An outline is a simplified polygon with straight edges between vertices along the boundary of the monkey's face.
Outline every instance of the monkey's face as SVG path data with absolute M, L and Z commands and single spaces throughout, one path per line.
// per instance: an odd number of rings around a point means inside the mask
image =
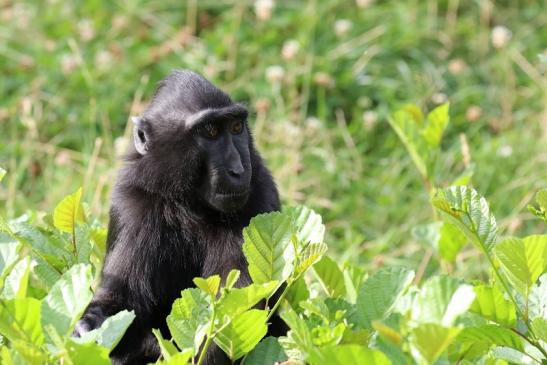
M 197 191 L 201 198 L 216 210 L 227 213 L 239 210 L 245 205 L 249 197 L 252 169 L 249 149 L 250 141 L 249 135 L 245 121 L 238 119 L 233 120 L 211 121 L 204 121 L 192 129 L 202 157 L 203 165 L 200 181 Z

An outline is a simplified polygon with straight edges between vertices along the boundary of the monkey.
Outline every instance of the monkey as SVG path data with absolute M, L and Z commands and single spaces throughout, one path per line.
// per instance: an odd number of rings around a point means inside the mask
M 74 337 L 101 326 L 106 318 L 124 309 L 134 310 L 136 317 L 110 356 L 114 364 L 143 364 L 156 361 L 160 354 L 159 346 L 150 329 L 159 328 L 164 336 L 170 334 L 165 321 L 174 300 L 180 296 L 181 290 L 193 287 L 193 277 L 206 277 L 217 274 L 224 280 L 232 268 L 242 271 L 237 285 L 241 287 L 251 283 L 246 260 L 242 251 L 242 231 L 255 215 L 280 210 L 280 200 L 276 185 L 255 146 L 248 122 L 248 112 L 245 105 L 233 102 L 229 95 L 195 72 L 187 70 L 175 70 L 159 83 L 150 103 L 140 117 L 132 117 L 134 142 L 125 156 L 112 191 L 107 240 L 107 247 L 100 283 L 90 303 L 75 326 Z M 217 346 L 207 353 L 206 364 L 222 364 L 227 358 Z M 283 331 L 283 324 L 271 323 L 272 331 Z

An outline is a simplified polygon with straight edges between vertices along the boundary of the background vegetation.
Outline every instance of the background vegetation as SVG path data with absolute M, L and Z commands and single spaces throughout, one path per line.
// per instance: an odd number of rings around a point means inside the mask
M 87 1 L 0 1 L 0 165 L 9 171 L 0 188 L 0 214 L 11 219 L 29 211 L 51 210 L 60 199 L 81 186 L 90 214 L 105 223 L 110 189 L 126 142 L 128 117 L 141 113 L 157 82 L 174 68 L 190 68 L 202 73 L 255 111 L 250 119 L 258 145 L 275 176 L 285 204 L 305 203 L 323 216 L 330 253 L 368 269 L 393 264 L 438 271 L 440 265 L 429 245 L 413 233 L 413 227 L 429 222 L 435 213 L 430 207 L 427 187 L 399 138 L 388 123 L 388 117 L 408 102 L 415 104 L 425 112 L 449 100 L 451 122 L 445 133 L 433 178 L 436 186 L 446 186 L 463 174 L 487 199 L 499 219 L 498 226 L 501 235 L 538 233 L 545 229 L 526 209 L 537 189 L 547 183 L 547 134 L 546 89 L 547 6 L 544 1 L 349 1 L 173 1 L 149 2 L 128 0 L 115 2 Z M 461 276 L 472 277 L 486 267 L 477 250 L 468 245 L 448 269 Z

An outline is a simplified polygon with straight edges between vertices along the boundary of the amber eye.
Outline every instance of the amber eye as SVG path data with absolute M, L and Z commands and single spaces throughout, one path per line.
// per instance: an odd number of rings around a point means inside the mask
M 233 123 L 231 127 L 231 133 L 234 134 L 239 134 L 242 132 L 243 128 L 243 124 L 241 121 L 237 121 Z
M 212 123 L 208 123 L 203 125 L 199 129 L 199 133 L 205 137 L 210 138 L 216 138 L 219 134 L 219 130 L 217 126 Z

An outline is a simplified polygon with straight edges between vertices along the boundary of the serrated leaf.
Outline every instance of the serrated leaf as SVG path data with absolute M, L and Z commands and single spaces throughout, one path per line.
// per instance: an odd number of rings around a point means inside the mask
M 301 307 L 300 307 L 299 303 L 304 300 L 308 299 L 309 293 L 308 286 L 303 276 L 300 276 L 296 281 L 292 283 L 285 295 L 285 298 L 290 305 L 293 310 L 299 312 Z
M 356 364 L 379 365 L 390 365 L 391 361 L 381 352 L 376 350 L 370 349 L 364 346 L 349 344 L 351 345 L 338 345 L 319 348 L 314 351 L 308 359 L 310 363 L 315 365 L 336 364 Z
M 422 176 L 428 176 L 426 161 L 427 159 L 427 151 L 424 145 L 424 141 L 420 135 L 419 130 L 423 116 L 417 118 L 408 108 L 405 110 L 401 110 L 394 113 L 392 117 L 388 118 L 388 122 L 404 145 L 412 159 L 416 167 Z M 416 110 L 417 110 L 421 116 L 421 111 L 415 107 L 411 106 Z M 416 122 L 419 120 L 420 124 Z
M 22 340 L 25 342 L 39 346 L 43 345 L 44 339 L 40 325 L 41 312 L 40 311 L 40 301 L 34 298 L 25 298 L 21 299 L 4 300 L 0 306 L 0 333 L 11 341 Z
M 160 361 L 155 363 L 155 364 L 162 365 L 188 365 L 193 363 L 191 362 L 192 356 L 192 351 L 190 350 L 184 350 L 186 351 L 178 352 L 165 361 Z
M 97 342 L 101 346 L 110 350 L 112 350 L 119 342 L 127 329 L 133 321 L 135 317 L 134 311 L 123 310 L 106 319 L 99 328 L 93 330 L 85 333 L 79 338 L 75 338 L 74 341 L 81 343 Z
M 470 285 L 462 284 L 459 280 L 445 276 L 436 276 L 426 281 L 414 299 L 411 310 L 411 317 L 413 322 L 417 324 L 433 323 L 441 325 L 445 327 L 450 327 L 458 316 L 467 311 L 475 299 L 475 295 L 473 289 Z
M 62 270 L 66 268 L 69 261 L 72 260 L 73 254 L 70 252 L 58 246 L 53 236 L 49 236 L 45 234 L 37 228 L 25 222 L 12 222 L 9 223 L 10 228 L 13 232 L 16 239 L 36 252 L 38 257 L 42 259 L 57 270 Z
M 444 103 L 433 110 L 428 114 L 426 119 L 427 121 L 421 133 L 427 143 L 431 147 L 437 147 L 439 146 L 445 129 L 449 122 L 449 103 Z
M 73 364 L 84 365 L 107 365 L 111 364 L 109 357 L 109 350 L 105 348 L 94 343 L 81 344 L 74 341 L 67 341 L 66 349 L 69 357 Z M 64 363 L 63 361 L 60 363 Z
M 245 360 L 245 365 L 271 365 L 277 363 L 281 363 L 287 360 L 288 358 L 283 349 L 279 343 L 277 338 L 273 337 L 267 337 L 260 342 L 247 356 Z
M 61 337 L 69 334 L 85 309 L 92 297 L 92 293 L 90 289 L 92 281 L 91 266 L 84 264 L 77 264 L 62 275 L 61 279 L 57 281 L 43 300 L 41 308 L 41 321 L 42 327 L 51 325 Z M 46 334 L 46 338 L 50 343 L 51 337 Z
M 531 364 L 538 364 L 531 357 L 520 351 L 507 347 L 496 347 L 491 351 L 494 357 L 499 360 L 505 360 L 512 364 L 526 365 Z
M 332 259 L 327 256 L 323 256 L 321 260 L 314 265 L 313 268 L 323 288 L 328 295 L 332 297 L 341 297 L 345 295 L 345 287 L 344 278 L 343 274 L 336 263 Z
M 459 334 L 462 328 L 444 327 L 438 324 L 430 323 L 426 324 L 422 324 L 411 330 L 410 339 L 411 346 L 430 364 L 434 363 L 437 358 L 443 353 Z
M 454 186 L 439 191 L 432 201 L 433 205 L 442 212 L 444 217 L 451 223 L 458 227 L 483 253 L 489 254 L 495 245 L 497 228 L 495 219 L 489 208 L 488 204 L 485 199 L 478 194 L 474 189 L 464 186 Z
M 18 253 L 20 244 L 9 236 L 1 232 L 0 233 L 0 288 L 2 287 L 2 283 L 5 278 L 10 272 L 17 261 L 18 257 Z
M 18 262 L 13 268 L 7 277 L 5 281 L 2 296 L 7 299 L 20 298 L 26 297 L 28 285 L 30 270 L 30 258 L 28 256 Z
M 458 254 L 465 245 L 467 241 L 466 237 L 457 227 L 450 223 L 444 222 L 440 230 L 440 236 L 438 244 L 438 249 L 441 257 L 449 262 L 454 262 Z
M 220 321 L 219 325 L 223 325 L 228 322 L 233 318 L 244 312 L 255 305 L 261 300 L 270 297 L 278 286 L 276 280 L 271 282 L 262 284 L 251 284 L 247 287 L 239 288 L 226 289 L 223 295 L 217 303 L 216 308 L 217 317 Z
M 266 323 L 268 311 L 262 310 L 252 309 L 237 316 L 215 336 L 214 341 L 228 356 L 233 361 L 238 359 L 253 349 L 265 335 L 267 331 L 267 325 Z
M 232 269 L 227 276 L 225 284 L 225 288 L 230 289 L 235 285 L 240 276 L 240 271 L 235 269 Z
M 481 326 L 464 328 L 458 336 L 458 341 L 473 343 L 483 343 L 489 346 L 507 346 L 522 351 L 523 347 L 523 340 L 517 334 L 506 328 L 495 325 L 485 325 Z
M 360 288 L 364 277 L 364 270 L 354 266 L 347 266 L 343 271 L 344 280 L 346 291 L 346 297 L 350 303 L 355 304 L 358 294 Z
M 287 337 L 280 337 L 279 342 L 290 359 L 294 359 L 303 360 L 313 349 L 312 337 L 310 329 L 305 320 L 300 317 L 294 310 L 287 308 L 280 315 L 284 322 L 288 325 L 290 329 L 287 333 Z
M 212 314 L 210 306 L 211 300 L 209 295 L 197 288 L 184 289 L 181 293 L 181 298 L 179 298 L 173 303 L 171 312 L 167 318 L 167 324 L 171 334 L 176 343 L 181 350 L 188 349 L 192 349 L 194 355 L 198 353 L 199 349 L 209 327 L 209 322 Z
M 45 288 L 49 291 L 52 286 L 61 278 L 61 274 L 51 265 L 41 258 L 36 256 L 37 265 L 32 268 L 32 270 L 36 278 L 42 283 Z
M 529 297 L 528 310 L 529 314 L 529 318 L 540 318 L 547 319 L 547 273 L 541 276 L 538 281 L 531 289 Z
M 503 272 L 510 283 L 518 289 L 521 294 L 527 298 L 531 287 L 545 270 L 547 263 L 547 236 L 543 235 L 534 235 L 521 240 L 517 238 L 508 238 L 499 243 L 496 247 L 495 252 L 498 259 L 502 266 Z
M 533 319 L 531 322 L 531 326 L 533 330 L 534 333 L 543 341 L 547 343 L 547 319 L 538 317 L 538 318 Z
M 82 188 L 79 188 L 78 190 L 62 199 L 60 203 L 56 207 L 53 214 L 53 218 L 54 226 L 61 231 L 69 233 L 73 233 L 77 223 L 84 223 L 85 218 L 84 215 L 83 208 L 80 201 L 82 193 Z
M 291 215 L 276 212 L 258 215 L 251 220 L 250 225 L 243 230 L 244 243 L 243 244 L 243 251 L 248 263 L 249 273 L 254 283 L 260 284 L 276 280 L 280 283 L 284 281 L 291 275 L 295 253 L 291 240 L 292 229 L 291 224 Z
M 179 353 L 179 352 L 175 345 L 170 341 L 164 339 L 159 329 L 152 329 L 152 332 L 158 341 L 162 357 L 166 360 L 169 360 L 174 356 Z M 190 351 L 190 358 L 192 355 L 192 351 Z
M 220 286 L 220 276 L 218 275 L 212 275 L 205 279 L 203 278 L 197 277 L 193 279 L 195 285 L 206 293 L 212 296 L 212 297 L 216 297 L 217 294 Z
M 303 273 L 310 267 L 316 263 L 323 255 L 327 250 L 327 245 L 324 243 L 309 243 L 298 256 L 298 264 L 295 270 L 296 274 L 299 275 Z
M 474 291 L 476 295 L 475 300 L 470 308 L 471 311 L 499 324 L 508 327 L 514 327 L 516 324 L 516 310 L 514 304 L 509 300 L 504 298 L 503 293 L 496 287 L 482 285 L 474 287 Z
M 311 244 L 319 244 L 323 243 L 325 231 L 325 227 L 322 223 L 322 217 L 311 209 L 304 206 L 297 206 L 284 211 L 283 213 L 290 214 L 292 223 L 293 231 L 295 234 L 300 245 Z
M 398 268 L 394 267 L 380 270 L 367 279 L 360 289 L 356 303 L 357 311 L 355 317 L 359 325 L 364 328 L 372 329 L 372 321 L 385 319 L 393 310 L 405 291 L 410 285 L 414 277 L 414 272 L 404 268 Z

